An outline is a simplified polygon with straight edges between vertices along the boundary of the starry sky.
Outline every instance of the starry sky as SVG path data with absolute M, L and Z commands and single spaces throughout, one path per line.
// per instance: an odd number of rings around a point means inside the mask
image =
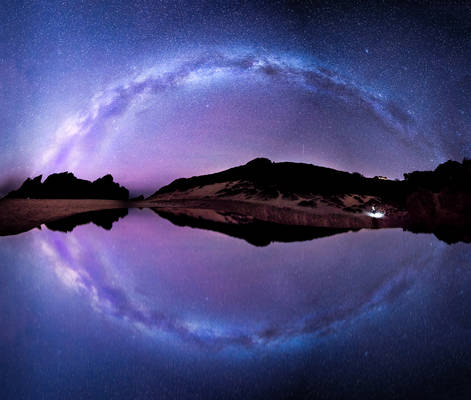
M 0 7 L 0 152 L 0 194 L 17 185 L 27 176 L 72 170 L 80 178 L 94 179 L 109 172 L 134 193 L 150 193 L 175 178 L 213 172 L 263 156 L 276 160 L 307 162 L 365 174 L 399 178 L 407 171 L 433 168 L 443 161 L 471 157 L 470 111 L 471 95 L 471 7 L 464 2 L 398 2 L 258 1 L 53 1 L 5 1 Z

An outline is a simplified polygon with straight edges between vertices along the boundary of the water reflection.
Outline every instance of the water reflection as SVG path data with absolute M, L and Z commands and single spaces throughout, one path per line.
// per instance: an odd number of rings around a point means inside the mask
M 274 242 L 289 242 L 306 241 L 334 235 L 341 233 L 358 231 L 358 228 L 333 228 L 329 226 L 328 216 L 326 216 L 325 227 L 320 227 L 297 225 L 286 225 L 263 221 L 243 214 L 226 211 L 206 209 L 166 208 L 150 208 L 154 213 L 178 226 L 184 226 L 215 231 L 237 238 L 242 239 L 255 246 L 266 246 Z M 111 230 L 114 222 L 128 215 L 128 208 L 114 208 L 80 213 L 43 224 L 50 230 L 65 232 L 70 232 L 77 226 L 92 223 L 107 230 Z M 419 224 L 400 226 L 405 230 L 417 233 L 430 233 L 440 240 L 448 244 L 454 244 L 460 242 L 471 243 L 471 228 L 462 222 L 451 225 L 435 225 L 434 221 L 424 221 Z M 380 229 L 374 222 L 372 228 Z M 349 226 L 346 219 L 345 226 Z
M 353 229 L 348 229 L 317 227 L 284 225 L 246 218 L 242 223 L 239 218 L 245 218 L 237 214 L 238 219 L 237 223 L 231 223 L 223 222 L 197 217 L 183 213 L 173 213 L 156 208 L 151 210 L 161 217 L 166 219 L 177 226 L 184 226 L 215 231 L 237 238 L 242 239 L 253 245 L 262 247 L 274 242 L 287 242 L 307 241 L 346 232 L 353 231 Z M 212 212 L 223 220 L 233 217 L 232 213 L 220 212 Z
M 431 249 L 428 237 L 418 237 L 410 241 L 411 235 L 395 230 L 349 233 L 305 243 L 279 244 L 259 249 L 210 231 L 177 228 L 165 221 L 154 217 L 147 211 L 135 212 L 107 234 L 90 226 L 78 227 L 72 234 L 45 232 L 34 236 L 42 259 L 52 266 L 61 281 L 86 299 L 93 309 L 149 335 L 169 335 L 174 339 L 216 346 L 236 345 L 251 346 L 292 339 L 307 334 L 324 334 L 361 315 L 387 305 L 390 301 L 406 292 L 427 265 L 435 261 L 442 249 L 440 245 Z
M 128 217 L 113 223 L 109 232 L 92 224 L 78 226 L 70 233 L 40 229 L 0 239 L 1 324 L 0 337 L 0 385 L 4 399 L 123 398 L 197 398 L 214 399 L 357 398 L 464 398 L 470 393 L 471 321 L 469 306 L 471 299 L 471 246 L 462 243 L 449 246 L 430 235 L 419 235 L 392 229 L 346 232 L 309 241 L 284 243 L 276 242 L 262 248 L 213 230 L 177 226 L 149 210 L 130 210 Z
M 128 215 L 128 209 L 124 208 L 119 209 L 114 209 L 94 211 L 86 212 L 77 214 L 55 221 L 46 223 L 45 226 L 49 229 L 54 231 L 69 232 L 73 231 L 74 228 L 81 225 L 92 223 L 106 230 L 111 230 L 114 222 L 116 222 L 121 218 L 123 218 Z

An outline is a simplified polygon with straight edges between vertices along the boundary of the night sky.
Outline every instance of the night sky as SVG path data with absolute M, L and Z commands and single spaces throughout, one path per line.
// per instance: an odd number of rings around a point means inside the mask
M 80 178 L 91 179 L 110 173 L 133 194 L 149 194 L 176 178 L 214 172 L 263 156 L 276 161 L 306 162 L 364 174 L 401 178 L 404 172 L 434 168 L 443 161 L 471 157 L 471 4 L 464 1 L 411 2 L 299 1 L 50 1 L 4 1 L 0 3 L 0 196 L 21 183 L 26 177 L 68 170 Z M 398 229 L 362 230 L 304 242 L 274 243 L 261 248 L 216 232 L 175 226 L 148 210 L 130 210 L 130 215 L 114 224 L 112 232 L 90 224 L 67 233 L 38 229 L 0 239 L 0 399 L 307 399 L 468 398 L 471 391 L 471 291 L 470 244 L 447 245 L 431 234 L 415 234 Z
M 246 162 L 258 156 L 281 160 L 306 162 L 362 173 L 400 178 L 405 171 L 433 168 L 443 161 L 471 156 L 470 114 L 471 98 L 471 7 L 465 1 L 381 3 L 369 2 L 219 1 L 25 1 L 3 2 L 0 8 L 0 144 L 1 194 L 19 184 L 25 177 L 68 170 L 87 180 L 109 173 L 133 192 L 150 193 L 174 178 L 212 172 Z

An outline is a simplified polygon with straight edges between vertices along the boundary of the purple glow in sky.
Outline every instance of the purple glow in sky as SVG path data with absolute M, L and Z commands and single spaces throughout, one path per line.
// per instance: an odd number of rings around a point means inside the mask
M 115 0 L 108 4 L 81 1 L 66 3 L 61 1 L 13 3 L 0 10 L 3 30 L 0 75 L 1 168 L 0 193 L 5 193 L 29 176 L 69 170 L 85 180 L 111 173 L 134 193 L 150 193 L 175 178 L 218 171 L 262 156 L 278 161 L 301 161 L 362 173 L 368 176 L 381 175 L 397 178 L 412 170 L 431 169 L 449 159 L 459 160 L 471 156 L 469 102 L 471 98 L 469 20 L 469 8 L 463 4 L 417 5 L 353 5 L 349 2 L 243 2 L 159 2 L 143 0 L 137 4 Z
M 433 146 L 418 129 L 418 123 L 410 112 L 403 110 L 385 95 L 368 89 L 346 79 L 332 71 L 297 57 L 261 55 L 240 50 L 232 53 L 213 51 L 171 60 L 120 79 L 95 94 L 84 109 L 59 118 L 58 126 L 40 148 L 31 174 L 46 174 L 66 170 L 74 172 L 77 176 L 90 179 L 110 171 L 119 182 L 133 189 L 149 192 L 177 177 L 211 172 L 243 163 L 258 156 L 265 156 L 277 161 L 288 160 L 306 162 L 373 175 L 379 173 L 397 176 L 409 165 L 428 165 L 426 157 L 436 152 Z
M 134 195 L 151 193 L 174 179 L 219 171 L 262 156 L 279 161 L 305 162 L 363 174 L 401 178 L 404 172 L 433 169 L 445 160 L 471 158 L 471 8 L 467 1 L 446 1 L 208 0 L 21 0 L 0 3 L 0 197 L 21 184 L 25 178 L 68 170 L 83 179 L 93 179 L 110 173 Z M 93 225 L 79 226 L 69 234 L 42 229 L 0 239 L 0 257 L 0 399 L 155 399 L 216 400 L 261 399 L 470 398 L 471 292 L 470 244 L 461 243 L 447 246 L 433 236 L 388 230 L 351 232 L 306 242 L 276 243 L 259 248 L 215 232 L 173 226 L 148 210 L 131 210 L 129 216 L 116 222 L 111 232 Z

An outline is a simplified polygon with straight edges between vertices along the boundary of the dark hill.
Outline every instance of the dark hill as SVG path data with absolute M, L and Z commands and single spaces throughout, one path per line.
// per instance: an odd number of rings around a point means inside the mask
M 183 191 L 218 183 L 240 181 L 251 185 L 236 185 L 229 189 L 225 189 L 220 195 L 231 195 L 241 193 L 252 195 L 251 191 L 261 193 L 266 199 L 275 198 L 280 193 L 283 197 L 288 198 L 294 194 L 303 196 L 316 195 L 341 195 L 351 193 L 378 196 L 390 202 L 398 203 L 405 207 L 407 197 L 412 193 L 425 190 L 437 193 L 444 190 L 463 193 L 471 193 L 471 160 L 464 159 L 462 163 L 454 161 L 448 161 L 440 165 L 433 171 L 415 171 L 404 175 L 405 179 L 401 181 L 395 181 L 378 178 L 367 178 L 358 173 L 351 173 L 304 163 L 282 162 L 276 163 L 264 158 L 257 158 L 244 165 L 232 168 L 213 174 L 178 179 L 154 193 L 150 198 L 178 191 Z
M 284 196 L 288 197 L 295 193 L 299 195 L 308 195 L 312 194 L 331 195 L 351 193 L 374 195 L 384 197 L 402 199 L 405 186 L 399 182 L 374 178 L 367 178 L 358 173 L 350 173 L 304 163 L 283 162 L 275 163 L 265 158 L 257 158 L 242 166 L 236 167 L 217 173 L 189 178 L 178 179 L 158 190 L 152 197 L 176 191 L 181 191 L 212 184 L 233 181 L 242 181 L 251 183 L 256 190 L 262 192 L 266 198 L 277 197 L 279 192 Z M 229 195 L 234 193 L 224 193 Z
M 72 173 L 66 172 L 49 175 L 42 183 L 42 175 L 36 177 L 32 179 L 28 178 L 21 186 L 20 188 L 9 193 L 6 197 L 11 198 L 57 199 L 106 199 L 127 200 L 129 197 L 129 190 L 113 181 L 113 177 L 109 174 L 92 182 L 76 178 Z
M 445 188 L 450 191 L 458 191 L 464 193 L 471 193 L 471 160 L 464 159 L 462 163 L 450 160 L 441 164 L 433 171 L 416 171 L 404 174 L 405 179 L 410 191 L 415 191 L 419 189 L 429 190 L 436 193 L 444 190 Z

